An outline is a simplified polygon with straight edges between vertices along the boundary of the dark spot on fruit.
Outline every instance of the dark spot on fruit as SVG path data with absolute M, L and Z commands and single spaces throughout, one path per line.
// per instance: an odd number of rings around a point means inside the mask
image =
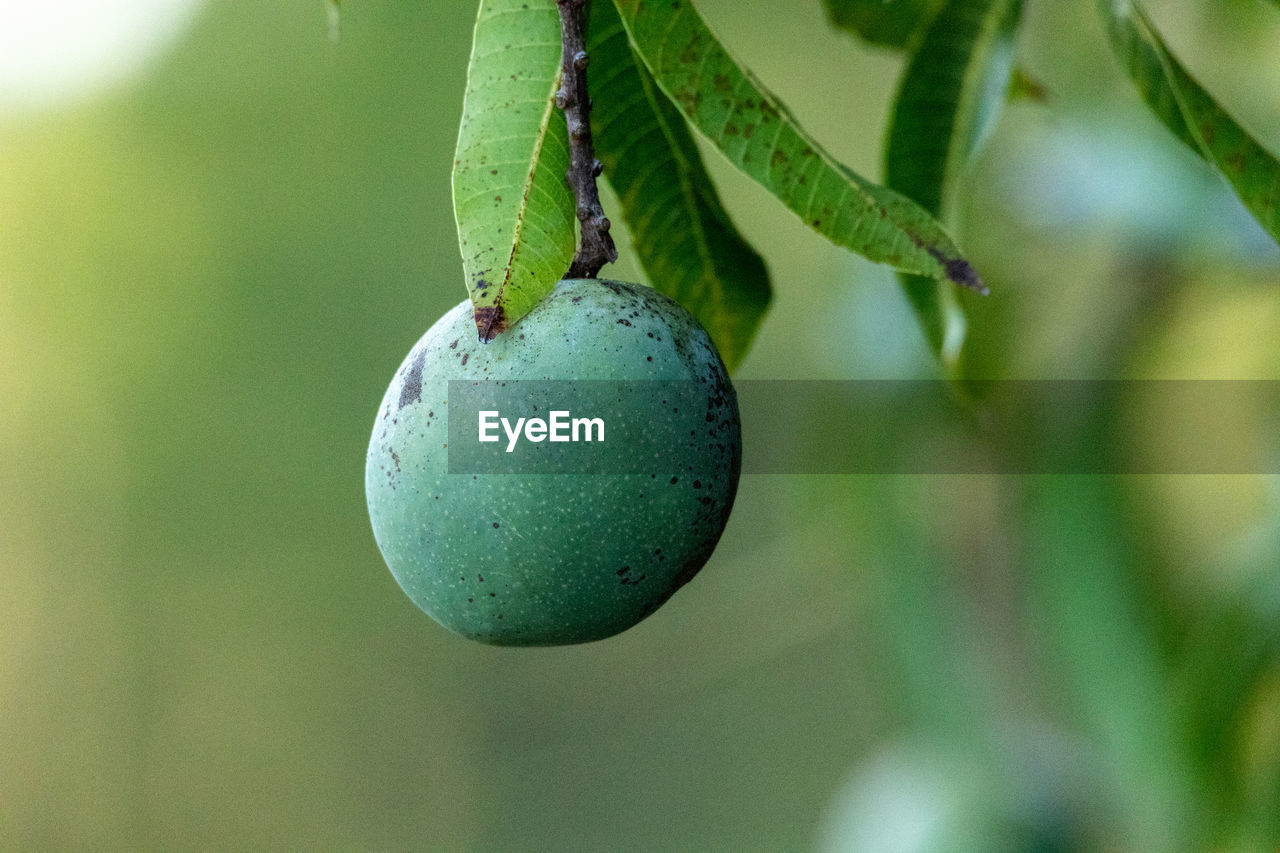
M 494 521 L 492 525 L 494 529 L 498 529 L 500 525 L 499 524 L 499 523 Z
M 670 481 L 670 484 L 676 484 L 678 481 L 678 477 L 673 476 Z
M 469 358 L 469 353 L 464 353 L 461 360 L 461 364 L 465 366 Z
M 418 353 L 411 365 L 402 387 L 398 403 L 398 410 L 412 403 L 419 402 L 421 398 L 421 383 L 425 360 L 425 351 Z

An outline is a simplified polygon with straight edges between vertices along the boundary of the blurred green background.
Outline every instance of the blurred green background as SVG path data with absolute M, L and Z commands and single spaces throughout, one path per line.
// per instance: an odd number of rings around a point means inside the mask
M 402 355 L 438 316 L 465 296 L 450 204 L 449 175 L 475 10 L 472 2 L 346 3 L 339 44 L 330 43 L 322 2 L 205 1 L 190 16 L 162 14 L 182 2 L 118 0 L 115 23 L 172 29 L 153 56 L 136 43 L 123 52 L 138 70 L 115 81 L 105 58 L 59 97 L 42 97 L 14 73 L 0 78 L 0 849 L 880 850 L 1274 850 L 1280 838 L 1280 479 L 1273 477 L 749 476 L 729 526 L 708 568 L 655 616 L 620 637 L 588 646 L 539 650 L 490 649 L 450 636 L 412 606 L 381 562 L 364 512 L 363 457 L 376 406 Z M 994 295 L 971 300 L 970 374 L 988 378 L 1280 378 L 1280 253 L 1214 176 L 1149 117 L 1108 54 L 1089 0 L 1031 0 L 1018 59 L 1049 98 L 1012 103 L 972 170 L 956 230 Z M 891 273 L 833 248 L 709 153 L 729 210 L 770 263 L 778 295 L 741 378 L 904 378 L 936 375 Z M 830 30 L 818 1 L 698 0 L 711 25 L 836 156 L 874 178 L 901 58 Z M 1176 51 L 1272 151 L 1280 151 L 1280 11 L 1264 0 L 1152 0 L 1150 7 Z M 15 25 L 26 3 L 4 1 L 11 60 L 20 36 L 29 54 L 67 55 L 95 34 L 71 3 L 41 37 Z M 1157 400 L 1114 441 L 1119 455 L 1186 440 Z M 613 275 L 640 278 L 627 256 Z

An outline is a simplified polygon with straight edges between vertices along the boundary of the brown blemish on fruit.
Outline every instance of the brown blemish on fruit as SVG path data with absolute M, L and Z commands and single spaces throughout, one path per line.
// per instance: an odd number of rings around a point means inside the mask
M 403 383 L 398 403 L 398 410 L 410 404 L 421 401 L 421 382 L 425 361 L 425 351 L 420 351 L 412 363 Z

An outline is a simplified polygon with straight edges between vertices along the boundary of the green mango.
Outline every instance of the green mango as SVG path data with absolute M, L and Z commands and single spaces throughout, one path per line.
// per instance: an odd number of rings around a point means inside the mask
M 413 348 L 393 378 L 380 407 L 366 461 L 366 495 L 375 538 L 394 577 L 411 599 L 441 625 L 467 638 L 496 645 L 555 645 L 595 641 L 626 630 L 652 613 L 705 565 L 724 529 L 736 494 L 741 460 L 741 432 L 736 397 L 724 365 L 705 330 L 678 303 L 648 287 L 603 280 L 564 280 L 522 320 L 487 344 L 478 342 L 471 303 L 464 300 L 432 326 Z M 663 445 L 658 459 L 639 455 L 627 443 L 605 441 L 594 448 L 607 461 L 602 473 L 449 473 L 449 380 L 502 384 L 516 380 L 565 381 L 567 389 L 596 380 L 638 384 L 657 379 L 692 389 L 696 404 L 680 410 L 643 396 L 618 397 L 623 410 L 612 414 L 632 424 L 676 424 L 679 438 Z

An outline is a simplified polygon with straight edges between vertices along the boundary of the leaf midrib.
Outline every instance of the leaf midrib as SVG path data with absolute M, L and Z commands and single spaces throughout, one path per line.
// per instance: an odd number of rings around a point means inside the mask
M 554 93 L 560 88 L 562 69 L 554 76 L 551 88 L 547 96 L 536 142 L 527 175 L 523 187 L 512 237 L 512 248 L 494 299 L 495 306 L 500 304 L 506 288 L 512 277 L 517 255 L 521 247 L 521 238 L 525 221 L 525 214 L 547 136 L 551 115 L 555 107 Z

